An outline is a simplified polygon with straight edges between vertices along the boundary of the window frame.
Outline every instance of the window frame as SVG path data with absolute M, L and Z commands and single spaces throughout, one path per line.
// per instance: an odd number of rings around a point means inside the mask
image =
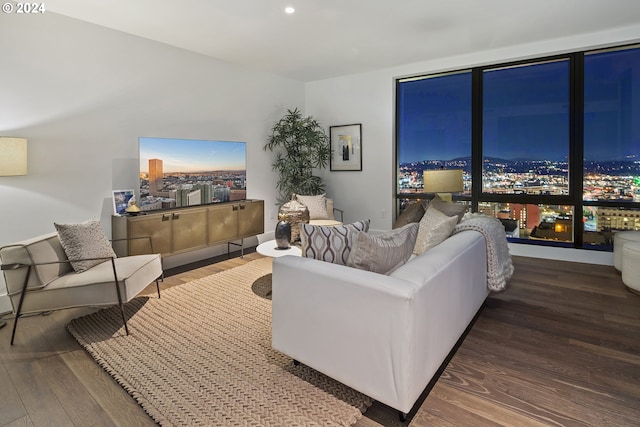
M 409 199 L 423 200 L 429 198 L 425 193 L 400 193 L 399 188 L 399 135 L 400 111 L 398 99 L 401 83 L 419 79 L 471 71 L 471 86 L 472 90 L 471 105 L 471 195 L 454 195 L 454 201 L 464 201 L 470 203 L 472 212 L 478 212 L 479 202 L 573 206 L 574 211 L 573 220 L 573 243 L 524 239 L 508 239 L 513 242 L 540 245 L 571 247 L 592 250 L 612 250 L 612 247 L 584 246 L 583 208 L 587 206 L 634 209 L 640 209 L 640 202 L 626 201 L 583 201 L 584 160 L 584 78 L 585 56 L 610 51 L 634 49 L 640 49 L 640 44 L 631 44 L 520 60 L 435 73 L 402 77 L 394 79 L 395 112 L 394 139 L 394 198 L 397 214 L 402 200 Z M 524 66 L 553 61 L 569 60 L 569 127 L 568 176 L 569 182 L 568 195 L 495 194 L 482 192 L 483 154 L 483 75 L 485 71 L 503 68 Z

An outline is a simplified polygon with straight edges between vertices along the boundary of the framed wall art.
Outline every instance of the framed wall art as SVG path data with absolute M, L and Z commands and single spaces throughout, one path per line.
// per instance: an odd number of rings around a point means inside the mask
M 330 168 L 331 171 L 362 171 L 362 155 L 361 124 L 349 124 L 351 125 L 330 126 L 330 143 L 331 147 Z
M 128 190 L 113 190 L 113 203 L 114 215 L 126 215 L 126 209 L 128 206 L 131 199 L 134 198 L 134 189 Z

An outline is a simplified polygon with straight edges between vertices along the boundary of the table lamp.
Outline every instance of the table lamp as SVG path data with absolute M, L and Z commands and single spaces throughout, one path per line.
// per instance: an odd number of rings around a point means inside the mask
M 452 192 L 461 192 L 464 190 L 463 179 L 463 169 L 439 169 L 437 170 L 424 170 L 423 173 L 424 193 L 436 193 L 442 199 L 446 201 L 452 201 Z

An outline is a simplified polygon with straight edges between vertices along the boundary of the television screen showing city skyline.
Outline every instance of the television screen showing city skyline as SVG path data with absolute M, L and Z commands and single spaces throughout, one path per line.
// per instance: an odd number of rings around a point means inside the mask
M 139 205 L 143 211 L 242 200 L 246 199 L 246 143 L 230 141 L 140 137 L 139 141 L 140 199 Z

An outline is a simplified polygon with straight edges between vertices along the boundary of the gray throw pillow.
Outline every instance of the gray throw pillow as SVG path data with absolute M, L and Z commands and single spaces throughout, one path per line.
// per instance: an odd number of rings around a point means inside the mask
M 425 212 L 424 205 L 420 202 L 414 202 L 407 206 L 398 217 L 393 225 L 393 229 L 399 228 L 411 223 L 418 223 L 421 219 Z
M 96 265 L 108 261 L 104 259 L 99 259 L 79 261 L 73 261 L 94 258 L 103 258 L 116 257 L 111 245 L 102 228 L 99 222 L 95 220 L 90 220 L 83 223 L 73 224 L 61 224 L 53 223 L 56 229 L 65 253 L 75 271 L 79 273 L 87 270 Z
M 358 232 L 351 251 L 347 264 L 348 266 L 360 269 L 388 275 L 407 261 L 412 255 L 419 227 L 419 223 L 411 223 L 402 227 L 382 234 L 372 235 L 362 232 Z
M 367 232 L 369 228 L 370 220 L 366 220 L 344 225 L 327 226 L 313 225 L 305 223 L 301 224 L 300 231 L 302 256 L 337 264 L 346 265 L 349 257 L 355 233 L 361 231 Z

